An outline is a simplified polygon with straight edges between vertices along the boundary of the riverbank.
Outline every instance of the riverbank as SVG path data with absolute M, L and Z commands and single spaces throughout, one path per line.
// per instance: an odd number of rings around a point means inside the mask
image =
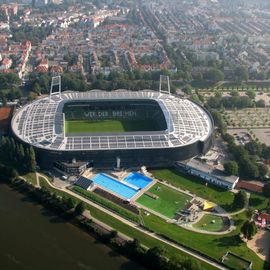
M 0 245 L 0 269 L 10 270 L 53 269 L 57 266 L 67 270 L 88 269 L 122 269 L 143 270 L 144 268 L 122 256 L 103 244 L 95 238 L 61 218 L 42 206 L 38 204 L 25 195 L 16 191 L 5 184 L 0 182 L 0 237 L 2 245 Z

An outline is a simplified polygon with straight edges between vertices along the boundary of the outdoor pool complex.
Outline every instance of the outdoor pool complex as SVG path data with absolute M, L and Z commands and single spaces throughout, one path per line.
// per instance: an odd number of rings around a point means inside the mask
M 126 199 L 130 199 L 135 195 L 142 189 L 149 185 L 152 181 L 151 179 L 145 176 L 138 173 L 131 173 L 121 182 L 106 175 L 107 174 L 99 173 L 92 180 L 95 184 L 121 197 Z
M 149 185 L 152 181 L 152 179 L 141 174 L 136 172 L 132 172 L 125 178 L 124 179 L 125 182 L 131 184 L 131 185 L 139 188 L 142 189 Z

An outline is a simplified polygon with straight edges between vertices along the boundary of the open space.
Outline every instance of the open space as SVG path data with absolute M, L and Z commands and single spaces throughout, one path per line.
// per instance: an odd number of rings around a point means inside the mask
M 227 123 L 228 128 L 266 128 L 270 126 L 270 109 L 268 108 L 244 108 L 246 109 L 236 110 L 225 110 L 222 114 L 224 118 L 226 125 Z
M 257 138 L 260 142 L 265 144 L 268 146 L 270 146 L 270 132 L 269 128 L 254 128 L 250 129 L 244 128 L 231 128 L 226 132 L 228 133 L 233 136 L 234 136 L 236 140 L 236 144 L 244 144 L 249 142 L 250 140 L 250 138 L 256 139 Z
M 269 246 L 270 240 L 270 233 L 269 231 L 261 230 L 257 232 L 257 233 L 253 238 L 247 242 L 247 246 L 255 252 L 256 252 L 261 259 L 270 261 L 270 244 Z
M 241 257 L 236 256 L 233 254 L 229 253 L 226 257 L 224 261 L 224 264 L 234 269 L 241 270 L 245 270 L 249 268 L 250 262 L 249 262 L 244 259 L 239 258 Z
M 154 198 L 146 194 L 146 193 L 141 196 L 136 202 L 167 217 L 169 218 L 173 218 L 177 211 L 183 209 L 186 204 L 190 201 L 191 197 L 183 193 L 177 191 L 173 189 L 159 183 L 157 183 L 149 189 L 148 192 L 156 196 L 156 198 Z
M 145 131 L 157 131 L 160 129 L 156 126 L 155 122 L 147 120 L 100 120 L 96 121 L 92 120 L 65 120 L 65 133 L 101 133 L 106 132 L 104 133 L 111 132 L 124 132 Z
M 193 224 L 193 227 L 197 229 L 208 231 L 217 232 L 222 230 L 223 226 L 223 220 L 221 217 L 209 214 L 205 214 L 197 223 Z
M 230 208 L 234 199 L 234 195 L 232 192 L 213 186 L 209 184 L 206 186 L 204 181 L 200 179 L 191 176 L 187 176 L 183 174 L 172 168 L 173 169 L 160 169 L 152 170 L 151 173 L 157 178 L 166 181 L 175 186 L 184 190 L 187 190 L 198 196 L 208 200 L 217 204 L 229 211 L 234 210 Z

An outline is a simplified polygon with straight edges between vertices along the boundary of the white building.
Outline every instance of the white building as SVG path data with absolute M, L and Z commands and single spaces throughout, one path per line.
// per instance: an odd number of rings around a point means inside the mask
M 227 176 L 224 172 L 224 171 L 219 170 L 205 163 L 199 161 L 195 159 L 193 159 L 185 163 L 177 163 L 177 165 L 187 173 L 191 175 L 193 175 L 202 179 L 207 182 L 220 187 L 228 189 L 234 189 L 239 180 L 239 176 Z

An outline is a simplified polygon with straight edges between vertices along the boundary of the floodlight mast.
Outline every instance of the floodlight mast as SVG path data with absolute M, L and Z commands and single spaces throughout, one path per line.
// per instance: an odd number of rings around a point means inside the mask
M 53 95 L 57 95 L 58 93 L 60 99 L 61 97 L 61 76 L 54 76 L 56 77 L 52 77 L 50 91 L 50 95 L 49 99 L 51 102 L 51 98 Z M 58 90 L 57 91 L 53 91 L 53 87 L 55 86 L 58 86 Z
M 160 95 L 162 93 L 166 94 L 171 95 L 170 86 L 170 81 L 169 76 L 161 75 L 160 75 L 159 90 Z M 162 89 L 162 84 L 163 80 L 166 80 L 167 86 L 167 91 L 166 89 Z
M 159 90 L 159 94 L 161 95 L 162 93 L 167 94 L 170 96 L 171 94 L 170 87 L 170 83 L 169 76 L 161 75 L 160 74 Z M 168 126 L 167 130 L 168 134 L 168 139 L 169 141 L 169 136 L 171 129 L 171 115 L 169 111 L 168 112 Z M 162 89 L 162 84 L 164 79 L 165 80 L 167 85 L 167 89 Z
M 65 113 L 63 113 L 63 137 L 65 140 L 66 136 L 66 128 L 65 117 Z

